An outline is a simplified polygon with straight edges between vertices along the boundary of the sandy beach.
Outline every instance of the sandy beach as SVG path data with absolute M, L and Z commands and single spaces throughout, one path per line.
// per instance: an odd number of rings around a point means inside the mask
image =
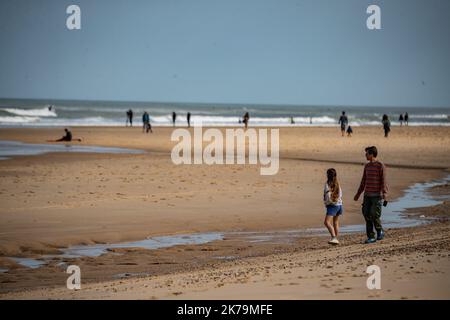
M 24 1 L 0 1 L 1 74 L 0 79 L 0 300 L 157 300 L 142 304 L 143 312 L 113 302 L 114 308 L 99 307 L 102 318 L 107 309 L 113 313 L 164 314 L 164 318 L 213 318 L 220 300 L 252 300 L 242 312 L 228 311 L 231 318 L 306 315 L 302 305 L 310 305 L 315 315 L 327 310 L 333 317 L 345 311 L 341 304 L 326 309 L 323 303 L 271 300 L 450 300 L 450 42 L 442 40 L 450 37 L 450 1 L 377 1 L 133 1 Z M 365 310 L 379 317 L 391 314 L 383 307 L 370 309 Z M 436 307 L 414 302 L 414 306 L 425 314 Z M 72 306 L 59 313 L 52 308 L 40 314 L 65 314 Z M 408 307 L 401 310 L 412 313 L 417 309 Z M 19 310 L 13 301 L 12 312 Z
M 342 137 L 336 127 L 280 128 L 280 169 L 275 176 L 260 176 L 258 165 L 173 165 L 169 154 L 175 143 L 170 140 L 172 128 L 154 128 L 154 134 L 143 134 L 141 127 L 74 127 L 71 132 L 83 142 L 72 142 L 79 145 L 120 147 L 144 150 L 143 154 L 54 153 L 32 156 L 22 156 L 0 161 L 0 268 L 9 271 L 0 273 L 0 299 L 42 298 L 87 299 L 195 299 L 236 298 L 236 291 L 241 299 L 307 299 L 311 298 L 340 299 L 378 298 L 399 299 L 450 299 L 450 268 L 448 202 L 440 206 L 412 210 L 411 214 L 438 217 L 432 224 L 408 229 L 388 229 L 386 240 L 371 246 L 362 245 L 365 233 L 344 234 L 339 247 L 329 247 L 326 236 L 288 237 L 274 241 L 251 242 L 245 237 L 231 234 L 249 232 L 266 233 L 322 227 L 324 213 L 322 194 L 326 168 L 335 167 L 344 193 L 345 212 L 341 225 L 363 224 L 364 220 L 360 212 L 360 202 L 352 201 L 361 178 L 365 146 L 376 145 L 388 170 L 389 200 L 394 201 L 412 184 L 447 177 L 450 164 L 450 127 L 395 127 L 387 140 L 379 127 L 357 127 L 352 138 Z M 28 269 L 7 257 L 41 258 L 68 246 L 139 241 L 149 237 L 211 232 L 225 233 L 226 239 L 199 245 L 184 245 L 155 250 L 133 248 L 113 250 L 99 257 L 57 259 L 37 269 Z M 1 128 L 0 140 L 40 143 L 62 136 L 61 128 Z M 383 290 L 366 289 L 366 266 L 378 263 L 383 271 Z M 67 289 L 65 267 L 69 264 L 79 265 L 82 271 L 82 290 L 75 292 Z M 450 196 L 448 186 L 434 191 L 441 196 Z

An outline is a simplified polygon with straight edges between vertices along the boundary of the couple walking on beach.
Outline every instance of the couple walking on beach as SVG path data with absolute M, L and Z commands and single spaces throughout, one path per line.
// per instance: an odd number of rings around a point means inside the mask
M 384 238 L 384 232 L 381 223 L 381 219 L 382 205 L 387 206 L 386 196 L 387 192 L 386 171 L 384 164 L 377 160 L 378 151 L 374 145 L 365 149 L 365 155 L 368 162 L 365 166 L 360 185 L 354 199 L 356 202 L 364 191 L 364 197 L 362 207 L 362 213 L 365 219 L 366 227 L 367 239 L 364 243 L 373 243 Z M 330 233 L 332 238 L 329 242 L 331 244 L 339 244 L 338 238 L 339 228 L 339 218 L 343 213 L 342 191 L 337 178 L 337 171 L 333 168 L 327 169 L 327 181 L 324 188 L 324 203 L 326 207 L 326 215 L 324 223 Z

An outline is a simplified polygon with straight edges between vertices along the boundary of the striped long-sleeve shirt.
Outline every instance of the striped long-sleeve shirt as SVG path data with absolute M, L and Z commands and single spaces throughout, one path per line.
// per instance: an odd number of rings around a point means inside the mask
M 386 194 L 388 191 L 386 176 L 386 168 L 383 163 L 376 161 L 372 162 L 365 164 L 364 171 L 358 192 L 357 191 L 358 197 L 363 191 L 366 196 L 378 196 L 382 194 Z

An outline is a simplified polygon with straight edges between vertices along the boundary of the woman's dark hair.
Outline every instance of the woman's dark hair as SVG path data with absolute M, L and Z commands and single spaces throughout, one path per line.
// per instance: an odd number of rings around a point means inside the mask
M 335 169 L 333 168 L 331 168 L 327 170 L 327 183 L 330 189 L 331 193 L 331 199 L 334 203 L 335 202 L 337 201 L 339 197 L 340 189 L 339 183 L 337 179 L 337 174 Z
M 382 121 L 388 120 L 388 115 L 386 114 L 384 114 L 382 118 Z
M 378 153 L 377 150 L 378 149 L 374 146 L 370 146 L 370 147 L 365 148 L 365 150 L 368 154 L 372 155 L 376 158 Z

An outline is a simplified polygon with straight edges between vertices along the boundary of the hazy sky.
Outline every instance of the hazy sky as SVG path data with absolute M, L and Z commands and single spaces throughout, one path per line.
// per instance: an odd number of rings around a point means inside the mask
M 290 104 L 436 106 L 450 106 L 450 0 L 397 0 L 393 1 L 333 0 L 120 0 L 0 0 L 0 97 L 113 100 Z M 81 7 L 81 30 L 70 31 L 66 27 L 66 7 L 74 3 Z M 382 30 L 367 30 L 367 6 L 374 3 L 381 7 Z

